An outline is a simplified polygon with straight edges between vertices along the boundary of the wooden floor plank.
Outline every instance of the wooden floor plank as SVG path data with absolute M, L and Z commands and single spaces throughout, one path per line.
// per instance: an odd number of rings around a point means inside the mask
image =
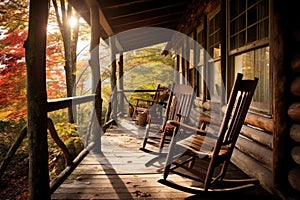
M 85 157 L 81 163 L 68 178 L 52 195 L 52 199 L 134 199 L 216 199 L 216 196 L 198 196 L 180 191 L 164 185 L 158 182 L 158 179 L 162 178 L 162 171 L 165 160 L 164 156 L 159 157 L 154 146 L 146 146 L 154 153 L 148 153 L 140 150 L 145 129 L 137 126 L 131 122 L 123 121 L 118 126 L 108 130 L 106 134 L 102 137 L 102 154 L 95 154 L 91 153 Z M 260 188 L 255 188 L 250 194 L 244 193 L 244 197 L 252 197 L 264 197 L 264 199 L 271 199 L 265 191 Z M 170 178 L 177 183 L 196 186 L 198 185 L 193 181 L 188 181 L 181 177 L 171 174 Z M 244 175 L 240 170 L 233 166 L 229 167 L 229 173 L 238 177 Z M 222 199 L 234 199 L 232 195 L 222 196 Z M 202 166 L 198 166 L 200 170 Z

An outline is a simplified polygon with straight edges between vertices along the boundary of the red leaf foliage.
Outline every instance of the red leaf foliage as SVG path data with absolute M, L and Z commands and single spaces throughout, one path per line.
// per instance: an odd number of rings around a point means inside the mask
M 15 32 L 8 33 L 2 38 L 0 38 L 0 108 L 1 112 L 0 116 L 0 120 L 17 120 L 26 116 L 26 73 L 25 50 L 23 45 L 27 37 L 27 31 L 13 31 Z M 46 49 L 47 57 L 46 56 L 47 66 L 46 72 L 47 80 L 47 88 L 48 98 L 58 98 L 66 94 L 64 67 L 63 69 L 62 63 L 64 63 L 62 48 L 59 42 L 54 40 L 48 44 Z
M 0 50 L 0 105 L 0 109 L 6 111 L 6 117 L 16 119 L 20 117 L 24 117 L 26 113 L 26 102 L 23 100 L 27 97 L 25 95 L 26 81 L 26 74 L 25 53 L 25 49 L 23 48 L 23 44 L 28 34 L 25 31 L 21 32 L 16 32 L 8 33 L 0 42 L 1 47 Z

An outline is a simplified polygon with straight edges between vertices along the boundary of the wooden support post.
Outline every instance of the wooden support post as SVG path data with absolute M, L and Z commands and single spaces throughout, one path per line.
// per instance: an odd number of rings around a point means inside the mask
M 48 0 L 30 0 L 29 13 L 29 20 L 28 37 L 24 45 L 26 53 L 27 79 L 27 131 L 29 147 L 29 176 L 28 180 L 29 184 L 29 199 L 35 200 L 36 199 L 50 200 L 49 174 L 48 167 L 48 155 L 47 132 L 47 104 L 46 81 L 46 47 L 47 29 L 49 2 Z
M 119 111 L 121 114 L 125 113 L 124 108 L 124 103 L 125 103 L 124 99 L 124 95 L 125 95 L 123 91 L 124 89 L 123 78 L 124 72 L 123 53 L 120 53 L 119 64 L 119 79 L 118 77 L 119 83 L 119 91 L 121 91 L 119 99 Z
M 190 79 L 190 64 L 191 60 L 190 59 L 190 39 L 187 35 L 185 42 L 185 51 L 184 49 L 185 55 L 185 67 L 184 78 L 185 82 L 183 83 L 187 84 L 191 84 L 189 77 Z
M 185 59 L 184 55 L 185 51 L 185 42 L 183 46 L 182 46 L 180 58 L 181 61 L 179 65 L 180 69 L 179 74 L 180 76 L 179 81 L 180 81 L 179 83 L 183 84 L 185 83 L 184 79 L 185 80 L 184 78 L 185 74 Z M 181 70 L 181 74 L 180 72 Z
M 116 70 L 117 66 L 116 61 L 116 44 L 115 37 L 110 37 L 109 39 L 111 54 L 111 93 L 112 91 L 111 96 L 112 116 L 112 120 L 113 118 L 116 123 L 117 121 L 117 87 L 116 80 L 117 82 Z
M 174 70 L 174 82 L 176 82 L 176 83 L 180 81 L 180 75 L 179 77 L 180 73 L 179 75 L 180 65 L 180 59 L 181 59 L 180 55 L 177 54 L 175 58 L 175 62 L 174 65 L 175 63 Z
M 221 86 L 220 84 L 221 90 L 221 101 L 220 106 L 225 104 L 227 101 L 227 97 L 226 90 L 222 90 L 226 88 L 226 73 L 227 66 L 226 68 L 227 62 L 227 48 L 226 43 L 227 45 L 226 23 L 226 1 L 221 1 L 221 12 L 220 10 L 221 18 L 221 45 L 220 49 L 221 53 L 221 76 Z M 230 91 L 229 89 L 228 91 Z M 220 109 L 221 111 L 221 108 Z
M 101 93 L 101 86 L 100 67 L 99 54 L 100 32 L 101 28 L 100 26 L 99 11 L 99 7 L 98 3 L 94 0 L 88 0 L 87 2 L 89 6 L 90 10 L 91 29 L 91 33 L 90 52 L 91 56 L 90 61 L 90 65 L 92 72 L 92 91 L 93 93 L 97 93 L 95 99 L 95 104 L 94 104 L 97 116 L 97 118 L 92 118 L 93 122 L 92 123 L 92 135 L 94 143 L 95 143 L 93 151 L 98 153 L 101 152 L 101 138 L 102 132 L 101 125 L 102 102 Z M 100 103 L 101 105 L 97 105 L 96 103 Z M 100 116 L 97 115 L 100 113 Z
M 288 66 L 290 66 L 289 59 L 287 56 L 291 54 L 290 50 L 293 49 L 288 47 L 288 43 L 287 38 L 289 38 L 288 29 L 285 24 L 287 20 L 284 13 L 289 12 L 283 2 L 279 1 L 272 1 L 270 13 L 273 18 L 270 22 L 270 43 L 270 65 L 272 66 L 273 74 L 273 125 L 274 123 L 273 132 L 273 178 L 274 190 L 280 193 L 287 189 L 288 183 L 287 184 L 288 171 L 287 167 L 290 165 L 287 162 L 289 153 L 287 144 L 289 135 L 289 120 L 287 114 L 289 100 L 288 94 L 289 90 L 287 77 L 291 77 L 289 74 Z

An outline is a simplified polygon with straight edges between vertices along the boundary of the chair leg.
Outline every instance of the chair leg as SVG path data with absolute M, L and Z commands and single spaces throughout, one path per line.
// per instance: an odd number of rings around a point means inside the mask
M 147 143 L 147 140 L 149 136 L 150 124 L 150 122 L 148 122 L 148 125 L 147 123 L 146 128 L 143 142 L 142 148 L 146 148 L 145 147 Z
M 164 146 L 165 139 L 166 135 L 166 131 L 164 130 L 162 133 L 162 134 L 159 146 L 159 153 L 161 153 Z
M 172 159 L 173 155 L 173 148 L 172 150 L 170 147 L 169 152 L 167 155 L 165 166 L 164 168 L 163 179 L 166 180 L 169 174 L 173 158 Z
M 192 160 L 190 160 L 188 166 L 189 168 L 193 168 L 193 167 L 195 163 L 195 158 L 192 158 Z
M 169 174 L 170 170 L 173 160 L 174 149 L 175 147 L 176 141 L 176 137 L 172 137 L 172 138 L 169 148 L 165 163 L 163 178 L 166 179 Z M 172 134 L 176 135 L 177 129 L 174 129 L 174 133 Z

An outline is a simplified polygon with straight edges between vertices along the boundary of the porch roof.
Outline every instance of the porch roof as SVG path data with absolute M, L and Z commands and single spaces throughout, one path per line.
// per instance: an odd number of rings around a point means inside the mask
M 187 11 L 191 8 L 191 4 L 193 0 L 121 0 L 91 0 L 99 6 L 99 13 L 101 29 L 101 36 L 104 40 L 111 36 L 116 36 L 119 43 L 118 50 L 123 52 L 141 48 L 164 42 L 170 41 L 172 37 L 171 31 L 162 31 L 163 29 L 172 30 L 179 30 L 184 26 L 183 19 L 187 15 Z M 90 21 L 90 13 L 87 1 L 75 0 L 69 0 L 69 1 L 84 19 L 89 23 Z M 139 29 L 143 27 L 156 27 L 160 29 Z M 203 2 L 202 0 L 197 2 Z

